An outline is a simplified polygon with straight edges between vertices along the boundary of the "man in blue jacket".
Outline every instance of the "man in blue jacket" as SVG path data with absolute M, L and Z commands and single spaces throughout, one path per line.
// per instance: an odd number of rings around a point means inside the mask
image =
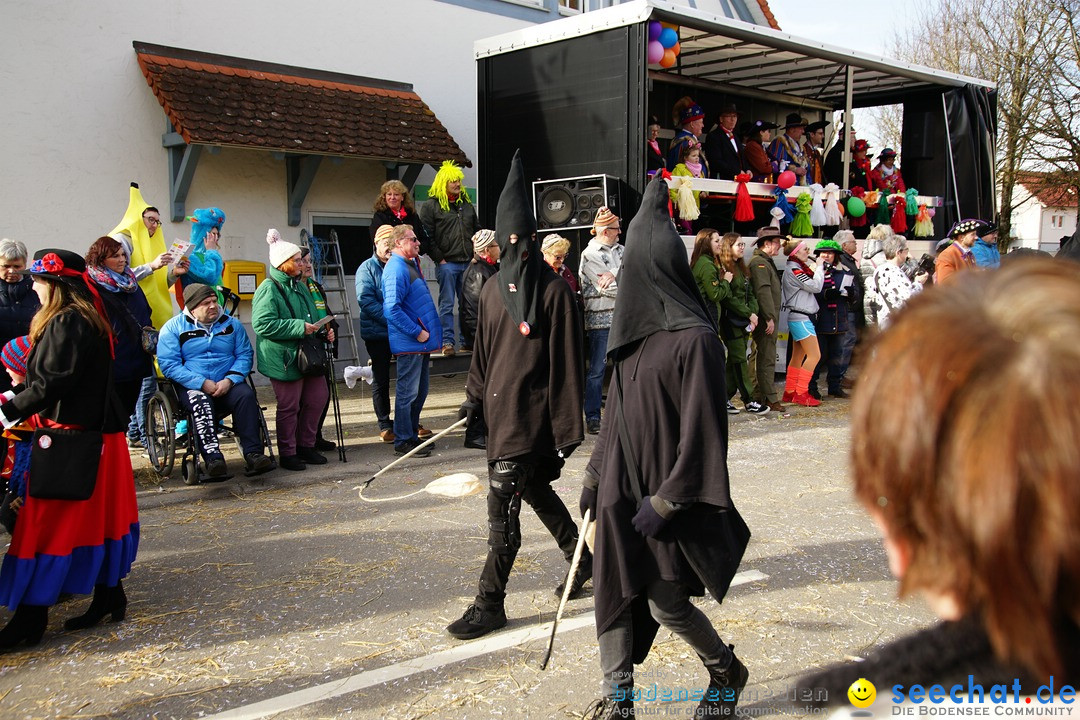
M 226 464 L 218 442 L 214 413 L 233 415 L 233 428 L 240 439 L 248 473 L 260 474 L 275 468 L 274 462 L 263 453 L 258 400 L 245 379 L 252 367 L 253 350 L 243 325 L 223 311 L 214 290 L 207 285 L 195 283 L 184 289 L 185 310 L 161 327 L 158 345 L 158 363 L 163 374 L 182 388 L 178 398 L 191 414 L 193 429 L 198 435 L 207 473 L 211 480 L 227 476 Z
M 392 231 L 393 251 L 383 270 L 383 308 L 391 351 L 397 358 L 397 378 L 394 413 L 395 454 L 406 455 L 418 446 L 419 419 L 428 391 L 430 353 L 439 349 L 442 341 L 442 327 L 438 312 L 418 262 L 420 243 L 411 225 L 398 225 Z M 424 458 L 430 454 L 430 449 L 426 448 L 416 455 Z

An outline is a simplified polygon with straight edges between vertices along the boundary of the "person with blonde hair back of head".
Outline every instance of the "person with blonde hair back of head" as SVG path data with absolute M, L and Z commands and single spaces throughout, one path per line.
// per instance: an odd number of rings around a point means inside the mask
M 992 702 L 992 686 L 1006 684 L 1012 704 L 1013 692 L 1049 701 L 1040 684 L 1052 685 L 1051 694 L 1080 682 L 1080 543 L 1074 515 L 1080 504 L 1080 453 L 1080 388 L 1074 380 L 1080 361 L 1080 288 L 1074 264 L 1043 258 L 1023 258 L 994 273 L 965 273 L 916 297 L 873 342 L 851 406 L 852 460 L 855 496 L 882 532 L 890 570 L 899 580 L 900 595 L 921 593 L 942 622 L 880 647 L 863 662 L 837 665 L 799 682 L 830 704 L 846 703 L 848 686 L 861 677 L 881 688 L 908 689 L 914 703 L 915 685 L 940 685 L 949 696 L 957 685 L 966 701 L 971 683 L 986 689 L 973 693 L 978 702 Z

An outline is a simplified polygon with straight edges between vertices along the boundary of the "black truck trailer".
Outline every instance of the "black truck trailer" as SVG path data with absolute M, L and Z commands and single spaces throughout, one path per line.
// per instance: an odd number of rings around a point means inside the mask
M 625 222 L 636 210 L 646 182 L 644 147 L 648 117 L 655 115 L 670 129 L 672 105 L 687 94 L 705 109 L 707 129 L 723 103 L 735 102 L 743 118 L 773 120 L 782 126 L 787 113 L 832 121 L 836 112 L 884 105 L 903 104 L 902 167 L 906 183 L 924 196 L 937 196 L 940 204 L 934 219 L 936 237 L 941 237 L 957 218 L 995 216 L 994 146 L 996 123 L 996 91 L 993 83 L 850 50 L 659 0 L 636 0 L 477 41 L 474 45 L 478 72 L 478 193 L 482 225 L 493 228 L 496 203 L 515 149 L 520 148 L 537 196 L 562 185 L 569 208 L 561 201 L 550 205 L 561 211 L 556 218 L 540 218 L 541 232 L 588 226 L 598 204 L 611 204 Z M 651 20 L 678 27 L 679 52 L 674 65 L 665 69 L 648 63 L 646 53 Z

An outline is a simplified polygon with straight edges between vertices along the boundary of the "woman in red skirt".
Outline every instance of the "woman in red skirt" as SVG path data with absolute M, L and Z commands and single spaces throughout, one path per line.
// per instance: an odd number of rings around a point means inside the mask
M 0 569 L 0 602 L 16 612 L 0 633 L 0 651 L 24 642 L 30 646 L 40 641 L 48 622 L 48 610 L 61 593 L 94 594 L 88 612 L 65 622 L 65 630 L 92 626 L 109 614 L 114 621 L 124 618 L 127 601 L 120 581 L 129 571 L 138 549 L 139 527 L 133 476 L 124 435 L 125 418 L 121 417 L 112 389 L 112 335 L 99 297 L 87 278 L 84 258 L 65 250 L 41 250 L 25 273 L 31 275 L 42 306 L 31 324 L 26 383 L 15 388 L 0 407 L 0 418 L 6 428 L 25 420 L 35 428 L 25 504 L 19 509 L 12 541 Z

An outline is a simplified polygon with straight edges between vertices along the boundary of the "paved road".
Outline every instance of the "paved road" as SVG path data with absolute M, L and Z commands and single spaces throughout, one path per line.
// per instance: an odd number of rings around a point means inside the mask
M 553 542 L 534 515 L 523 509 L 524 543 L 509 587 L 507 629 L 469 644 L 455 641 L 442 631 L 470 602 L 486 549 L 484 495 L 448 499 L 426 494 L 374 504 L 359 499 L 356 486 L 393 456 L 389 446 L 376 442 L 369 395 L 343 389 L 350 460 L 303 473 L 274 472 L 259 483 L 242 480 L 188 489 L 175 476 L 158 487 L 139 474 L 142 536 L 139 559 L 125 585 L 130 601 L 127 621 L 76 633 L 62 633 L 62 619 L 81 612 L 87 601 L 79 597 L 53 609 L 48 633 L 40 647 L 0 656 L 0 718 L 575 718 L 599 692 L 599 665 L 589 597 L 570 603 L 548 671 L 538 669 L 557 601 L 552 592 L 566 566 Z M 846 462 L 848 433 L 846 401 L 827 401 L 823 408 L 732 420 L 730 461 L 733 495 L 754 533 L 739 581 L 722 607 L 707 598 L 700 603 L 751 671 L 743 705 L 765 713 L 804 670 L 860 653 L 932 619 L 918 602 L 898 602 L 875 529 L 850 498 Z M 457 471 L 485 476 L 483 454 L 463 449 L 458 438 L 440 443 L 434 456 L 391 471 L 374 483 L 368 495 L 387 499 L 420 489 L 431 479 Z M 682 642 L 662 630 L 658 644 L 638 674 L 638 687 L 691 688 L 705 684 L 699 662 Z M 455 417 L 464 377 L 436 379 L 423 422 L 434 429 L 448 426 Z M 579 477 L 591 449 L 591 437 L 572 458 L 556 490 L 575 508 Z M 651 713 L 684 718 L 693 705 L 687 702 L 647 702 Z

